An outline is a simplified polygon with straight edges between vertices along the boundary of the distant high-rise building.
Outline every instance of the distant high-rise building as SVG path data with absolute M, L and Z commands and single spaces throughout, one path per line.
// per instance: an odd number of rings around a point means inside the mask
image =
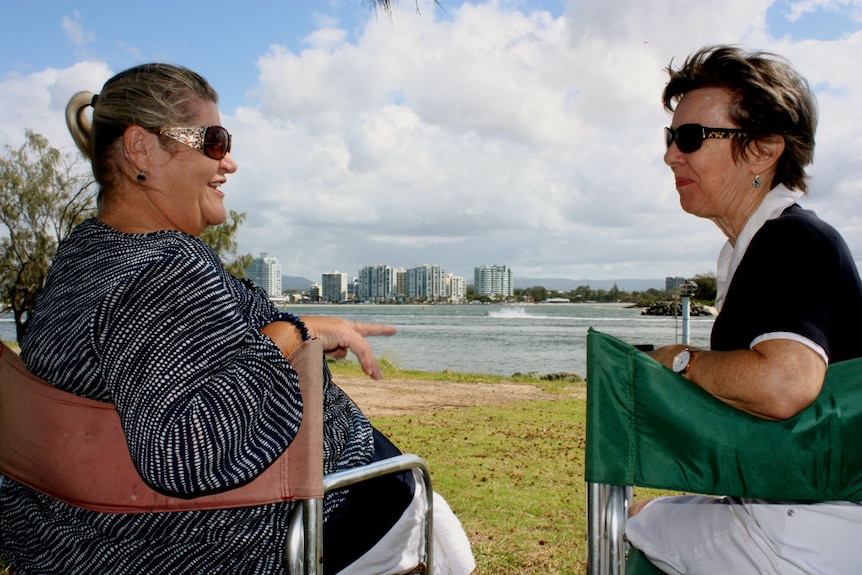
M 347 274 L 342 272 L 335 271 L 322 274 L 321 289 L 321 300 L 325 302 L 339 303 L 346 300 L 348 295 L 347 282 Z
M 265 290 L 269 297 L 282 297 L 282 269 L 280 264 L 275 257 L 271 257 L 265 252 L 261 252 L 259 257 L 253 260 L 252 264 L 245 270 L 247 278 L 251 280 L 258 286 Z
M 322 299 L 322 294 L 321 296 L 322 289 L 320 284 L 314 283 L 309 287 L 308 295 L 309 293 L 309 298 L 308 298 L 310 302 L 320 302 Z
M 375 265 L 362 268 L 359 273 L 359 285 L 357 297 L 364 301 L 381 302 L 394 301 L 396 298 L 396 274 L 397 270 L 387 265 Z
M 514 295 L 514 280 L 512 271 L 510 267 L 503 265 L 491 265 L 489 266 L 478 266 L 474 268 L 474 292 L 478 295 L 482 295 L 490 297 L 500 296 L 501 297 L 510 297 Z
M 406 270 L 400 268 L 395 270 L 395 292 L 396 298 L 402 298 L 406 297 L 408 292 L 407 285 L 407 274 Z
M 445 299 L 448 295 L 446 289 L 445 269 L 441 266 L 437 265 L 424 264 L 407 270 L 407 296 L 411 298 L 432 301 Z
M 347 285 L 347 300 L 353 300 L 358 297 L 359 289 L 359 278 L 353 277 L 348 280 Z
M 449 301 L 453 303 L 459 303 L 466 300 L 467 284 L 466 279 L 449 273 L 446 279 L 449 297 Z
M 665 291 L 669 296 L 673 291 L 684 283 L 685 283 L 686 279 L 682 277 L 669 277 L 669 276 L 665 278 Z

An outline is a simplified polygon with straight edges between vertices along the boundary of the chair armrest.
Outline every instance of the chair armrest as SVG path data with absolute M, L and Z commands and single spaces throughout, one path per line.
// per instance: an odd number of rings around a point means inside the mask
M 433 489 L 429 468 L 423 459 L 412 453 L 373 462 L 367 465 L 332 473 L 325 475 L 323 480 L 325 492 L 344 488 L 357 483 L 400 471 L 417 470 L 422 476 L 425 500 L 424 539 L 424 550 L 420 550 L 420 560 L 425 566 L 425 573 L 432 573 L 433 554 L 432 549 L 433 519 Z M 296 509 L 289 523 L 285 553 L 287 570 L 290 575 L 322 573 L 323 549 L 323 498 L 303 501 L 301 506 Z

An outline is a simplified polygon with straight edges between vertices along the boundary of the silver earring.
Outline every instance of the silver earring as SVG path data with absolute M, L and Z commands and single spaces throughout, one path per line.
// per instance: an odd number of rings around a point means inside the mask
M 138 182 L 143 182 L 146 180 L 146 176 L 144 170 L 141 170 L 139 174 L 136 177 L 136 178 Z
M 752 183 L 753 187 L 758 188 L 760 187 L 761 183 L 759 178 L 759 174 L 756 174 Z

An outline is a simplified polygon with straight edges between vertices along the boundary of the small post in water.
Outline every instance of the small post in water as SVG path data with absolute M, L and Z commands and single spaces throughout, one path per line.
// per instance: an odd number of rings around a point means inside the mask
M 688 280 L 681 285 L 680 288 L 682 320 L 682 344 L 688 346 L 690 343 L 690 333 L 689 329 L 691 305 L 690 304 L 690 298 L 695 293 L 697 286 L 695 282 Z

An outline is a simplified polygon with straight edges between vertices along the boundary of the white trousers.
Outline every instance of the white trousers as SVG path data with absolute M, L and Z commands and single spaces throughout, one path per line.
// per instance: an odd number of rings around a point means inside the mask
M 803 574 L 842 575 L 862 572 L 862 503 L 836 502 L 809 504 L 787 503 L 749 499 L 679 496 L 654 499 L 626 523 L 626 537 L 662 570 L 671 574 L 702 574 L 731 573 L 737 575 L 799 575 Z
M 397 522 L 371 549 L 351 564 L 341 571 L 339 575 L 387 575 L 403 573 L 415 567 L 419 563 L 418 552 L 420 542 L 424 537 L 424 524 L 423 519 L 425 506 L 424 483 L 419 472 L 414 471 L 416 489 L 413 500 Z M 443 497 L 435 492 L 433 496 L 433 575 L 469 575 L 476 566 L 468 538 L 461 524 Z

